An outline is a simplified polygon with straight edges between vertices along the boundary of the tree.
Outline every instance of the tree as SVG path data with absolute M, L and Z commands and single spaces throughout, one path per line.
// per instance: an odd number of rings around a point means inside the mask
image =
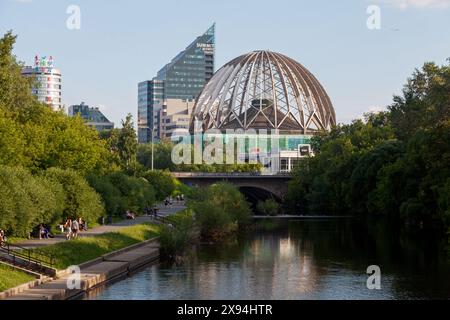
M 171 156 L 173 145 L 170 141 L 162 141 L 153 144 L 154 154 L 154 160 L 153 158 L 154 165 L 154 169 L 164 170 L 168 170 L 172 171 L 176 168 L 172 161 Z M 138 146 L 137 157 L 138 162 L 146 168 L 151 169 L 152 146 L 150 142 L 149 144 L 141 144 Z
M 14 235 L 26 237 L 37 225 L 42 223 L 50 225 L 56 222 L 61 218 L 63 198 L 62 186 L 58 183 L 39 176 L 32 176 L 30 172 L 23 168 L 0 166 L 0 225 Z
M 117 138 L 117 148 L 123 167 L 127 170 L 131 169 L 135 165 L 136 161 L 137 147 L 138 145 L 137 138 L 132 119 L 132 115 L 128 114 L 124 122 L 122 119 L 122 128 Z
M 24 110 L 32 107 L 36 102 L 35 98 L 31 95 L 31 80 L 21 76 L 21 71 L 22 65 L 18 63 L 12 52 L 17 36 L 12 35 L 12 31 L 8 31 L 0 40 L 0 106 L 7 107 L 7 110 L 13 114 L 17 113 L 19 111 L 25 113 L 29 110 Z
M 273 199 L 268 199 L 264 201 L 259 201 L 257 205 L 257 210 L 263 214 L 266 215 L 274 216 L 278 214 L 280 207 L 278 203 Z
M 434 127 L 450 119 L 450 81 L 450 65 L 438 66 L 433 63 L 425 63 L 421 70 L 416 69 L 411 78 L 409 78 L 403 90 L 403 96 L 395 96 L 393 104 L 389 108 L 389 117 L 398 138 L 405 141 L 412 137 L 417 130 Z
M 292 212 L 332 213 L 337 214 L 350 213 L 365 217 L 384 218 L 392 226 L 445 231 L 450 228 L 448 193 L 448 183 L 450 176 L 450 65 L 438 66 L 432 63 L 426 63 L 421 70 L 416 70 L 404 87 L 402 96 L 394 96 L 394 102 L 386 112 L 365 115 L 365 120 L 355 120 L 349 125 L 338 125 L 328 133 L 321 133 L 313 138 L 313 146 L 316 156 L 305 160 L 293 174 L 293 178 L 289 185 L 287 202 Z
M 80 217 L 89 222 L 96 222 L 100 217 L 104 215 L 104 208 L 102 204 L 101 197 L 97 194 L 93 188 L 91 188 L 85 179 L 72 170 L 65 170 L 57 168 L 51 168 L 45 171 L 45 177 L 51 181 L 61 184 L 64 190 L 64 197 L 63 219 L 69 218 L 74 219 Z
M 210 186 L 204 189 L 198 189 L 189 201 L 188 206 L 192 209 L 195 214 L 195 218 L 199 222 L 203 236 L 217 240 L 234 229 L 234 226 L 245 225 L 249 221 L 251 214 L 251 210 L 242 193 L 234 186 L 228 183 L 222 182 Z
M 152 185 L 156 193 L 156 200 L 161 201 L 172 194 L 175 190 L 176 186 L 175 178 L 169 172 L 157 170 L 158 171 L 152 171 L 150 170 L 145 172 L 142 176 Z
M 138 178 L 129 176 L 121 172 L 116 172 L 109 175 L 108 176 L 109 181 L 119 190 L 122 198 L 120 202 L 122 206 L 118 209 L 122 215 L 127 210 L 131 210 L 135 212 L 144 212 L 145 208 L 152 206 L 155 201 L 155 189 L 143 178 Z
M 96 190 L 97 193 L 99 193 L 103 201 L 103 204 L 107 214 L 118 216 L 123 213 L 126 207 L 126 203 L 123 197 L 121 192 L 111 181 L 108 176 L 103 176 L 91 175 L 88 177 L 88 181 L 91 187 Z

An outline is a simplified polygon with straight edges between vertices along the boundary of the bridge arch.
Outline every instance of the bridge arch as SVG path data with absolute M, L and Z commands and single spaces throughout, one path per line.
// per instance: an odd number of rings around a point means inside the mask
M 266 199 L 270 197 L 280 202 L 282 202 L 285 195 L 286 195 L 288 182 L 291 178 L 290 175 L 283 174 L 271 175 L 263 175 L 248 173 L 208 173 L 186 172 L 178 172 L 173 175 L 184 183 L 189 185 L 202 186 L 206 186 L 221 181 L 229 182 L 239 188 L 247 197 Z
M 264 201 L 270 199 L 272 199 L 280 203 L 282 202 L 282 199 L 271 191 L 265 188 L 259 186 L 247 185 L 238 186 L 238 187 L 241 193 L 245 196 L 247 201 L 252 205 L 252 207 L 256 208 L 257 203 L 260 201 Z

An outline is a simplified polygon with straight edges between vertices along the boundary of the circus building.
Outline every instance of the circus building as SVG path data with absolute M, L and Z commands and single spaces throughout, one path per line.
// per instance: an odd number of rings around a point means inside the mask
M 225 132 L 229 129 L 276 131 L 279 135 L 279 144 L 276 151 L 280 162 L 280 171 L 291 171 L 300 158 L 311 154 L 310 141 L 312 136 L 323 130 L 330 130 L 332 126 L 336 124 L 336 115 L 330 99 L 323 87 L 311 72 L 294 60 L 282 54 L 269 51 L 255 51 L 236 58 L 226 64 L 214 74 L 199 96 L 192 112 L 190 127 L 191 132 L 197 129 L 194 124 L 201 124 L 201 130 L 216 129 Z

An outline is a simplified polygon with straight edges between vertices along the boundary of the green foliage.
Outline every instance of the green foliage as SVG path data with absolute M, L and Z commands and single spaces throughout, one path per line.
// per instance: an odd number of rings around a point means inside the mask
M 162 255 L 171 258 L 181 255 L 185 250 L 189 244 L 193 236 L 194 229 L 195 225 L 192 216 L 189 211 L 190 210 L 185 210 L 174 215 L 170 217 L 174 222 L 172 226 L 166 225 L 161 225 L 159 231 L 159 238 L 160 248 Z
M 264 215 L 268 215 L 273 216 L 277 215 L 280 209 L 279 203 L 273 199 L 268 199 L 264 201 L 259 201 L 257 205 L 257 210 Z
M 136 159 L 137 149 L 138 144 L 136 134 L 133 123 L 131 114 L 128 114 L 125 120 L 126 121 L 122 121 L 122 128 L 119 133 L 117 139 L 117 146 L 118 154 L 124 168 L 128 170 L 136 163 Z
M 154 165 L 154 169 L 161 170 L 165 170 L 176 171 L 175 165 L 172 161 L 171 156 L 173 145 L 170 141 L 161 141 L 153 144 L 154 152 L 154 160 L 153 158 Z M 147 169 L 151 169 L 152 143 L 146 144 L 139 144 L 137 152 L 137 161 Z
M 252 172 L 257 173 L 261 171 L 262 167 L 261 163 L 250 164 L 252 163 L 240 164 L 212 164 L 212 165 L 203 163 L 201 164 L 185 164 L 175 165 L 171 158 L 174 145 L 171 141 L 163 141 L 154 144 L 154 169 L 167 170 L 174 172 L 223 172 L 227 173 L 238 172 Z M 138 147 L 137 159 L 139 163 L 147 169 L 151 169 L 151 144 L 145 144 Z
M 120 193 L 120 199 L 117 214 L 124 214 L 127 209 L 135 212 L 143 212 L 145 208 L 153 205 L 155 201 L 155 191 L 148 181 L 143 178 L 132 177 L 120 172 L 109 174 L 107 178 L 110 182 Z M 104 200 L 108 198 L 109 197 L 105 197 Z M 115 195 L 110 195 L 111 197 Z
M 164 200 L 168 196 L 169 196 L 175 191 L 176 187 L 176 179 L 172 176 L 170 172 L 157 170 L 153 171 L 149 170 L 142 174 L 142 175 L 153 187 L 156 193 L 156 200 L 160 201 Z
M 121 191 L 113 184 L 108 176 L 103 176 L 91 175 L 87 178 L 90 185 L 101 197 L 103 201 L 104 206 L 106 213 L 111 215 L 118 216 L 124 213 L 127 205 L 125 200 L 122 196 Z
M 73 169 L 83 174 L 88 172 L 100 170 L 107 167 L 109 155 L 103 141 L 99 138 L 97 132 L 93 129 L 84 125 L 83 121 L 78 117 L 71 118 L 60 112 L 54 112 L 46 105 L 39 103 L 31 93 L 31 80 L 20 75 L 22 65 L 17 62 L 12 52 L 13 46 L 16 38 L 9 31 L 0 41 L 0 165 L 19 166 L 27 167 L 34 172 L 57 166 L 64 169 Z
M 313 138 L 313 146 L 316 156 L 302 162 L 289 185 L 287 202 L 292 212 L 328 214 L 354 214 L 366 217 L 372 216 L 387 218 L 393 226 L 406 226 L 414 228 L 449 230 L 450 225 L 450 205 L 449 196 L 450 184 L 450 65 L 438 66 L 428 62 L 421 70 L 417 70 L 405 85 L 402 97 L 396 96 L 392 105 L 383 113 L 366 115 L 365 121 L 358 120 L 349 125 L 341 125 L 332 129 L 330 133 L 323 133 Z
M 22 65 L 18 63 L 15 57 L 12 53 L 13 47 L 16 40 L 16 36 L 13 36 L 11 31 L 8 31 L 0 40 L 0 107 L 8 107 L 8 110 L 15 112 L 31 106 L 35 100 L 30 91 L 31 85 L 30 80 L 21 76 L 21 69 Z
M 444 122 L 450 118 L 450 65 L 438 66 L 433 63 L 425 63 L 421 70 L 416 70 L 412 76 L 407 82 L 403 89 L 403 96 L 394 96 L 394 103 L 389 108 L 390 112 L 389 117 L 397 137 L 403 141 L 407 141 L 420 129 L 432 128 L 439 124 Z
M 247 224 L 250 218 L 251 212 L 249 206 L 244 197 L 234 185 L 223 182 L 209 186 L 205 189 L 198 189 L 196 194 L 189 200 L 188 205 L 195 214 L 195 220 L 199 223 L 201 230 L 203 236 L 209 238 L 219 238 L 228 232 L 233 230 L 233 226 Z
M 0 166 L 0 225 L 12 235 L 27 237 L 35 226 L 41 223 L 51 224 L 57 221 L 61 217 L 62 209 L 62 200 L 63 194 L 61 185 L 57 182 L 50 181 L 44 177 L 34 176 L 25 169 L 17 167 L 10 167 Z
M 64 170 L 57 168 L 50 168 L 45 173 L 46 178 L 55 183 L 59 183 L 63 188 L 65 197 L 63 202 L 64 204 L 62 217 L 65 219 L 68 218 L 74 219 L 80 217 L 89 222 L 96 222 L 100 217 L 104 215 L 104 209 L 101 201 L 101 197 L 97 194 L 93 188 L 91 188 L 85 179 L 72 170 Z

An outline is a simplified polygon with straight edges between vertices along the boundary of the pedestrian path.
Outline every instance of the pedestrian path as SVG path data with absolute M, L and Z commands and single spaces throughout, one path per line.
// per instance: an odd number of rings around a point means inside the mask
M 123 276 L 133 271 L 137 270 L 142 266 L 159 259 L 159 242 L 155 239 L 151 239 L 134 245 L 102 256 L 94 261 L 84 263 L 79 266 L 81 270 L 80 278 L 82 286 L 78 289 L 69 289 L 67 284 L 72 274 L 64 272 L 58 277 L 37 286 L 24 289 L 14 295 L 7 298 L 9 300 L 36 300 L 67 299 L 83 293 L 114 278 Z M 153 216 L 147 215 L 137 217 L 133 220 L 123 220 L 109 225 L 99 226 L 80 234 L 82 237 L 93 236 L 105 233 L 117 231 L 130 226 L 147 222 L 153 222 Z M 27 248 L 36 248 L 45 246 L 60 242 L 67 241 L 64 235 L 59 235 L 52 239 L 36 239 L 24 241 L 17 245 Z M 186 208 L 184 203 L 175 203 L 174 205 L 168 206 L 157 206 L 161 209 L 157 212 L 159 216 L 168 216 L 176 213 Z
M 148 222 L 154 222 L 152 215 L 137 216 L 135 220 L 122 220 L 111 224 L 105 225 L 97 226 L 86 231 L 79 233 L 79 237 L 93 236 L 102 234 L 110 232 L 115 232 L 127 227 Z M 54 238 L 44 239 L 37 239 L 25 240 L 14 244 L 26 249 L 31 249 L 43 247 L 61 242 L 67 241 L 65 235 L 66 234 L 57 234 Z M 176 213 L 186 208 L 184 203 L 176 203 L 176 201 L 173 205 L 165 207 L 164 205 L 160 205 L 156 206 L 161 210 L 157 211 L 159 216 L 168 216 Z

